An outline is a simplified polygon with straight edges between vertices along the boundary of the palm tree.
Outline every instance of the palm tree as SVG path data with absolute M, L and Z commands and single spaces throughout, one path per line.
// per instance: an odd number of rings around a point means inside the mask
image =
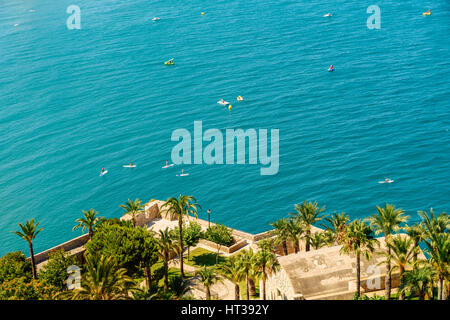
M 255 257 L 255 265 L 259 272 L 260 272 L 263 286 L 262 290 L 263 300 L 266 300 L 266 282 L 268 275 L 276 272 L 281 268 L 277 260 L 276 255 L 265 248 L 261 248 L 257 253 Z
M 136 284 L 126 273 L 126 268 L 118 268 L 116 263 L 113 257 L 107 257 L 103 256 L 99 257 L 95 255 L 86 255 L 86 271 L 81 282 L 83 286 L 79 289 L 75 289 L 72 294 L 72 299 L 76 300 L 80 299 L 85 300 L 116 300 L 131 299 L 131 294 L 139 290 Z
M 75 226 L 74 225 L 73 230 L 79 229 L 77 228 L 82 228 L 82 232 L 84 232 L 86 228 L 87 229 L 89 234 L 89 239 L 91 240 L 93 236 L 95 227 L 100 220 L 100 218 L 95 216 L 97 216 L 98 212 L 93 209 L 89 209 L 88 211 L 82 211 L 84 217 L 76 219 L 76 221 L 79 224 Z
M 13 232 L 27 242 L 29 246 L 31 262 L 32 266 L 32 275 L 34 279 L 37 279 L 36 267 L 35 263 L 33 245 L 33 241 L 39 233 L 39 232 L 43 230 L 43 228 L 37 229 L 40 223 L 41 222 L 34 223 L 34 219 L 29 220 L 31 221 L 26 220 L 25 224 L 18 223 L 20 228 L 22 230 Z
M 132 218 L 132 222 L 134 227 L 136 226 L 136 215 L 141 212 L 144 207 L 142 204 L 141 200 L 137 199 L 136 199 L 133 201 L 132 202 L 129 198 L 127 202 L 125 205 L 120 205 L 121 208 L 125 209 L 125 213 L 123 214 L 130 214 Z
M 424 228 L 422 224 L 415 224 L 411 226 L 405 225 L 404 229 L 409 237 L 413 240 L 414 246 L 414 247 L 418 249 L 419 247 L 420 242 L 422 242 L 425 238 L 425 233 Z M 419 250 L 415 250 L 413 258 L 413 261 L 416 263 Z
M 425 250 L 430 257 L 429 261 L 433 268 L 436 272 L 438 277 L 439 285 L 438 299 L 443 301 L 444 280 L 449 278 L 450 269 L 448 264 L 450 259 L 450 233 L 435 233 L 431 235 L 431 239 L 426 239 L 425 242 L 428 250 Z
M 294 252 L 298 254 L 299 248 L 299 243 L 303 236 L 304 232 L 304 231 L 301 224 L 297 221 L 292 219 L 288 219 L 286 225 L 287 239 L 291 242 L 294 247 Z
M 157 238 L 157 242 L 158 252 L 160 257 L 163 261 L 164 275 L 164 290 L 167 291 L 168 287 L 168 265 L 171 255 L 180 253 L 179 243 L 175 242 L 169 229 L 167 228 L 164 230 L 159 230 L 159 237 Z
M 385 241 L 387 250 L 387 255 L 390 256 L 391 254 L 391 249 L 387 244 L 392 233 L 400 229 L 400 224 L 407 221 L 408 217 L 404 215 L 404 210 L 400 209 L 396 209 L 394 205 L 386 204 L 384 208 L 377 206 L 377 213 L 368 218 L 371 226 L 374 230 L 376 234 L 383 233 L 385 237 Z M 390 272 L 391 268 L 389 261 L 386 265 L 385 290 L 385 298 L 386 300 L 390 299 L 391 291 L 391 285 L 392 281 Z
M 440 233 L 444 233 L 448 231 L 450 220 L 450 218 L 448 214 L 444 212 L 440 213 L 436 218 L 433 208 L 430 208 L 430 215 L 425 211 L 418 211 L 419 216 L 422 218 L 422 223 L 424 227 L 425 233 L 426 236 L 431 237 L 431 235 L 435 233 L 439 234 Z
M 180 252 L 180 272 L 182 277 L 184 277 L 184 273 L 183 254 L 184 250 L 183 237 L 183 219 L 184 215 L 188 216 L 192 214 L 196 217 L 198 217 L 197 213 L 200 206 L 199 206 L 195 197 L 184 195 L 180 195 L 179 198 L 173 197 L 168 199 L 162 206 L 162 211 L 170 214 L 172 219 L 175 215 L 178 219 L 179 236 Z
M 331 217 L 328 217 L 324 219 L 328 224 L 329 225 L 322 224 L 323 227 L 325 227 L 325 230 L 331 232 L 333 235 L 333 241 L 337 243 L 338 244 L 342 244 L 342 242 L 345 237 L 345 232 L 347 223 L 349 220 L 349 216 L 345 214 L 345 212 L 338 213 L 334 212 Z
M 315 251 L 319 249 L 327 244 L 327 240 L 325 232 L 317 232 L 313 234 L 310 239 L 311 245 Z
M 221 268 L 225 276 L 233 282 L 235 287 L 235 300 L 240 300 L 240 288 L 239 283 L 244 279 L 245 275 L 237 257 L 236 256 L 232 256 L 227 259 L 226 264 L 222 265 Z
M 406 268 L 410 265 L 414 258 L 414 256 L 417 251 L 417 247 L 414 246 L 414 240 L 406 236 L 398 235 L 394 237 L 391 237 L 387 244 L 391 252 L 390 257 L 385 254 L 387 259 L 386 263 L 394 263 L 390 271 L 390 276 L 394 270 L 399 270 L 399 278 L 401 283 Z M 400 300 L 404 300 L 404 292 L 401 292 L 399 298 Z
M 242 251 L 238 256 L 239 265 L 241 266 L 242 271 L 245 275 L 246 285 L 246 295 L 248 301 L 250 298 L 249 285 L 250 285 L 249 281 L 252 271 L 252 269 L 254 265 L 254 253 L 252 249 L 250 247 L 250 249 Z
M 411 294 L 416 294 L 420 300 L 425 300 L 432 296 L 433 280 L 435 274 L 435 270 L 428 266 L 424 266 L 426 267 L 412 269 L 412 270 L 404 272 L 401 284 L 399 288 L 399 293 L 404 296 L 407 291 Z
M 287 242 L 289 239 L 288 222 L 286 218 L 282 219 L 280 219 L 272 223 L 270 223 L 274 228 L 274 230 L 272 230 L 272 234 L 275 235 L 277 243 L 282 245 L 284 255 L 288 255 L 287 244 Z
M 358 299 L 360 296 L 360 289 L 361 285 L 360 276 L 360 261 L 361 255 L 365 257 L 368 261 L 371 257 L 371 254 L 375 251 L 374 246 L 379 243 L 374 237 L 371 228 L 367 224 L 360 220 L 355 220 L 349 224 L 346 229 L 346 233 L 343 244 L 339 253 L 354 254 L 356 257 L 357 295 Z
M 424 239 L 429 252 L 434 251 L 434 256 L 431 257 L 430 261 L 433 265 L 437 265 L 440 269 L 443 267 L 442 263 L 448 265 L 448 251 L 446 254 L 445 241 L 441 239 L 441 235 L 448 233 L 450 222 L 450 217 L 447 213 L 443 212 L 436 216 L 432 207 L 430 211 L 429 216 L 426 211 L 419 211 L 418 214 L 422 219 L 422 223 L 424 227 Z M 446 278 L 446 273 L 442 271 L 437 273 L 439 286 L 438 291 L 443 299 L 443 289 L 444 281 L 442 277 Z M 447 295 L 450 295 L 450 287 L 449 280 L 446 280 L 447 284 Z M 443 237 L 446 238 L 445 234 Z
M 196 274 L 200 279 L 200 282 L 205 286 L 206 290 L 206 300 L 210 300 L 211 296 L 210 289 L 212 285 L 221 280 L 216 271 L 214 267 L 210 267 L 204 266 L 204 268 L 197 271 Z
M 313 225 L 325 217 L 320 215 L 325 209 L 325 207 L 319 208 L 317 201 L 312 202 L 308 202 L 304 201 L 301 205 L 295 203 L 295 207 L 296 213 L 289 213 L 292 217 L 300 222 L 305 232 L 305 243 L 306 251 L 310 251 L 310 244 L 311 230 Z

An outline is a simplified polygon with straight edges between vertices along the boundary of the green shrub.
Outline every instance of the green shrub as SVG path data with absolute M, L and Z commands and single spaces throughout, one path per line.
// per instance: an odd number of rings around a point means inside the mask
M 57 288 L 46 284 L 40 280 L 30 280 L 25 277 L 18 278 L 0 283 L 0 300 L 52 300 L 57 292 Z
M 31 262 L 27 260 L 24 254 L 20 250 L 15 252 L 7 253 L 6 255 L 0 258 L 0 283 L 22 277 L 24 277 L 28 280 L 30 280 L 32 276 L 31 269 Z
M 232 235 L 232 230 L 223 225 L 215 225 L 210 227 L 209 227 L 205 233 L 204 237 L 208 240 L 224 246 L 228 246 L 232 245 L 234 241 Z
M 44 281 L 48 284 L 53 286 L 63 291 L 66 287 L 66 281 L 68 276 L 67 272 L 67 268 L 72 265 L 76 265 L 80 263 L 78 263 L 75 257 L 71 257 L 62 249 L 50 253 L 48 261 L 46 265 L 42 269 L 39 274 L 39 278 Z

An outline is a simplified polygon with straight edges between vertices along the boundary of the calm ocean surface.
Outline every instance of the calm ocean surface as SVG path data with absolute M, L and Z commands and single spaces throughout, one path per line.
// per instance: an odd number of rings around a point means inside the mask
M 287 215 L 295 203 L 314 199 L 327 208 L 327 212 L 345 211 L 353 218 L 363 218 L 375 212 L 375 206 L 390 202 L 404 209 L 417 221 L 416 211 L 432 207 L 439 211 L 450 210 L 450 1 L 378 1 L 381 11 L 381 30 L 369 30 L 366 26 L 368 2 L 336 0 L 287 1 L 249 0 L 163 1 L 89 0 L 0 0 L 0 256 L 12 250 L 28 250 L 24 241 L 9 231 L 18 229 L 17 223 L 34 217 L 45 228 L 35 241 L 35 251 L 40 251 L 81 234 L 71 230 L 82 209 L 96 208 L 103 217 L 121 217 L 122 209 L 118 206 L 129 199 L 163 199 L 183 193 L 196 196 L 203 208 L 200 217 L 206 218 L 206 208 L 211 208 L 213 221 L 253 233 L 268 230 L 270 222 Z M 175 177 L 182 167 L 161 170 L 175 143 L 170 140 L 173 129 L 186 128 L 192 132 L 194 120 L 202 120 L 204 130 L 211 128 L 274 128 L 280 131 L 280 169 L 276 176 L 260 176 L 260 165 L 184 165 L 189 177 Z M 81 30 L 68 30 L 66 9 L 71 3 L 81 7 Z M 231 111 L 215 103 L 220 98 L 234 102 Z M 174 56 L 175 67 L 165 67 L 162 62 Z M 377 184 L 386 177 L 396 180 L 394 184 Z M 102 165 L 110 171 L 105 177 L 98 177 Z M 121 167 L 131 161 L 138 165 L 134 170 Z M 326 71 L 331 63 L 337 68 L 333 74 Z M 246 100 L 241 103 L 235 103 L 238 94 Z M 432 16 L 421 16 L 431 7 Z M 321 17 L 328 12 L 334 15 L 330 18 Z M 155 15 L 162 20 L 152 22 Z

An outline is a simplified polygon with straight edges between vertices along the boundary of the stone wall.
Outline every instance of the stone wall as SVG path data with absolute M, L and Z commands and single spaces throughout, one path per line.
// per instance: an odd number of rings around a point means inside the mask
M 82 247 L 89 239 L 89 234 L 85 234 L 83 235 L 78 237 L 61 244 L 54 247 L 41 252 L 37 254 L 35 254 L 35 263 L 38 264 L 48 259 L 48 257 L 51 252 L 63 249 L 65 251 L 69 251 Z
M 246 245 L 247 245 L 247 240 L 243 239 L 228 247 L 226 246 L 220 245 L 220 250 L 219 245 L 214 242 L 204 239 L 199 240 L 199 244 L 203 245 L 214 251 L 218 250 L 223 253 L 230 254 L 235 252 L 240 249 Z

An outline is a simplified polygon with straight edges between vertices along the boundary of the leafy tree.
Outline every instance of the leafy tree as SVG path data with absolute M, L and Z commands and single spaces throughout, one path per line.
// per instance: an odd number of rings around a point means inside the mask
M 131 294 L 139 289 L 136 284 L 127 274 L 127 270 L 124 268 L 119 268 L 115 260 L 111 257 L 100 256 L 96 254 L 85 254 L 86 262 L 86 270 L 82 276 L 81 287 L 80 289 L 68 290 L 59 295 L 65 298 L 70 298 L 74 300 L 120 300 L 131 299 Z
M 341 248 L 340 253 L 350 254 L 354 254 L 356 257 L 356 271 L 357 289 L 356 296 L 360 298 L 360 289 L 361 285 L 360 274 L 360 260 L 362 254 L 368 261 L 371 257 L 371 255 L 374 251 L 374 245 L 378 243 L 378 242 L 373 236 L 371 228 L 361 220 L 355 220 L 347 226 L 346 231 L 345 240 Z
M 218 244 L 217 250 L 216 261 L 216 265 L 218 262 L 218 258 L 220 251 L 221 246 L 229 246 L 233 243 L 232 230 L 223 225 L 215 225 L 208 228 L 205 233 L 205 238 L 217 244 Z
M 36 267 L 34 255 L 33 245 L 33 241 L 43 228 L 37 229 L 40 223 L 41 222 L 37 222 L 35 225 L 34 219 L 30 220 L 31 221 L 26 220 L 25 224 L 18 223 L 21 230 L 21 231 L 12 232 L 14 233 L 23 239 L 28 243 L 30 251 L 31 262 L 32 268 L 32 273 L 33 279 L 37 279 Z
M 250 284 L 249 282 L 250 276 L 254 267 L 255 256 L 253 251 L 251 248 L 247 250 L 244 250 L 240 253 L 237 256 L 239 262 L 238 262 L 241 267 L 242 271 L 245 275 L 246 283 L 246 288 L 247 300 L 251 299 L 250 298 L 250 294 L 249 289 Z
M 210 300 L 211 298 L 210 287 L 219 281 L 221 281 L 221 279 L 217 273 L 216 274 L 216 269 L 213 267 L 207 267 L 205 266 L 204 268 L 197 271 L 195 275 L 199 277 L 201 283 L 205 286 L 206 290 L 206 300 Z
M 168 284 L 168 288 L 170 292 L 171 292 L 173 296 L 172 299 L 179 299 L 186 295 L 188 293 L 189 289 L 189 283 L 180 276 L 177 275 L 170 278 Z
M 138 213 L 142 212 L 142 211 L 144 207 L 142 204 L 141 200 L 137 199 L 136 199 L 133 201 L 132 202 L 129 198 L 128 201 L 124 204 L 126 205 L 120 205 L 121 208 L 125 209 L 125 211 L 124 215 L 127 214 L 131 215 L 132 219 L 132 223 L 135 228 L 136 225 L 136 217 Z
M 281 268 L 278 262 L 275 254 L 267 249 L 267 246 L 261 245 L 259 244 L 261 250 L 257 252 L 255 256 L 255 268 L 260 272 L 263 286 L 262 291 L 263 300 L 266 300 L 266 283 L 268 275 L 276 272 Z
M 94 233 L 94 229 L 100 220 L 99 216 L 97 218 L 98 212 L 93 209 L 89 209 L 88 211 L 82 211 L 83 215 L 83 218 L 80 218 L 76 219 L 77 225 L 73 227 L 73 231 L 79 228 L 82 228 L 82 232 L 84 232 L 87 228 L 89 235 L 89 239 L 92 239 L 92 237 Z
M 287 235 L 288 240 L 293 244 L 295 253 L 298 253 L 300 249 L 300 241 L 303 237 L 304 233 L 304 230 L 301 223 L 299 221 L 291 219 L 287 221 L 286 229 Z
M 436 218 L 433 208 L 430 208 L 429 216 L 426 211 L 418 211 L 419 216 L 422 218 L 422 224 L 423 224 L 426 236 L 431 238 L 433 234 L 439 234 L 448 232 L 450 222 L 450 218 L 448 214 L 444 212 L 440 213 Z
M 172 255 L 181 253 L 180 245 L 173 237 L 170 232 L 168 228 L 164 230 L 160 230 L 157 240 L 157 245 L 159 256 L 163 261 L 164 271 L 164 291 L 168 290 L 169 283 L 168 280 L 168 264 L 170 259 Z
M 387 244 L 392 233 L 398 231 L 400 228 L 400 224 L 405 222 L 408 220 L 408 216 L 403 215 L 405 214 L 404 210 L 400 209 L 396 209 L 394 205 L 390 204 L 386 204 L 384 208 L 377 206 L 377 213 L 373 215 L 367 219 L 377 235 L 383 233 L 385 237 L 385 241 L 387 249 L 387 255 L 390 256 L 391 254 L 391 249 Z M 389 261 L 386 265 L 385 290 L 385 296 L 386 300 L 390 299 L 391 291 L 391 285 L 392 281 L 390 272 L 391 268 Z
M 31 279 L 31 277 L 19 277 L 11 280 L 5 281 L 0 283 L 0 300 L 50 300 L 54 299 L 57 294 L 57 288 L 47 284 L 41 280 Z
M 325 233 L 326 232 L 315 232 L 310 238 L 310 242 L 313 249 L 317 250 L 326 245 L 327 243 L 327 239 Z
M 31 280 L 31 262 L 27 260 L 24 254 L 20 250 L 15 252 L 7 253 L 6 255 L 0 258 L 0 283 L 23 277 L 27 280 Z
M 406 271 L 403 275 L 401 284 L 399 288 L 399 293 L 403 295 L 406 293 L 410 293 L 410 295 L 418 295 L 419 300 L 423 300 L 428 299 L 432 296 L 433 284 L 433 278 L 435 277 L 436 271 L 427 265 L 422 268 L 416 268 L 410 271 Z
M 330 217 L 326 217 L 324 220 L 328 223 L 328 225 L 324 224 L 321 225 L 326 228 L 325 229 L 325 230 L 330 232 L 333 236 L 333 242 L 335 242 L 338 244 L 342 244 L 343 240 L 345 237 L 345 233 L 347 224 L 349 220 L 348 214 L 347 216 L 344 211 L 338 214 L 339 213 L 334 212 Z
M 404 229 L 409 237 L 413 240 L 415 249 L 416 248 L 418 249 L 414 251 L 413 262 L 417 261 L 417 258 L 419 250 L 419 245 L 424 239 L 425 241 L 425 231 L 422 224 L 415 224 L 411 226 L 405 225 Z
M 62 291 L 66 288 L 67 272 L 67 268 L 72 265 L 76 265 L 78 263 L 75 257 L 70 256 L 69 256 L 63 249 L 49 253 L 49 258 L 47 263 L 40 272 L 40 279 Z
M 190 251 L 190 247 L 197 245 L 200 239 L 202 238 L 203 234 L 201 227 L 198 223 L 192 222 L 190 222 L 188 226 L 184 229 L 184 233 L 183 238 L 188 250 L 188 261 L 189 259 Z
M 316 201 L 312 202 L 308 202 L 304 201 L 301 205 L 299 204 L 295 204 L 295 208 L 296 212 L 294 213 L 290 213 L 291 216 L 299 222 L 302 226 L 305 233 L 305 243 L 306 251 L 309 251 L 310 249 L 311 230 L 313 225 L 318 222 L 324 218 L 321 214 L 325 209 L 325 207 L 319 208 Z
M 196 217 L 198 217 L 197 212 L 200 207 L 195 197 L 186 195 L 180 195 L 179 198 L 173 197 L 169 198 L 162 206 L 162 212 L 168 213 L 172 217 L 178 217 L 179 238 L 178 240 L 180 248 L 180 268 L 181 276 L 184 277 L 184 267 L 183 254 L 184 250 L 183 237 L 183 218 L 185 215 L 188 216 L 192 214 Z
M 426 239 L 425 242 L 427 248 L 426 252 L 430 257 L 429 261 L 433 268 L 436 272 L 438 277 L 439 284 L 438 299 L 440 300 L 444 300 L 444 281 L 449 279 L 450 267 L 449 269 L 450 249 L 450 233 L 435 233 L 431 235 L 431 239 Z
M 284 255 L 288 255 L 287 245 L 287 241 L 290 240 L 288 226 L 288 221 L 285 217 L 284 219 L 280 219 L 272 223 L 269 224 L 275 228 L 270 233 L 276 237 L 277 244 L 281 244 L 283 249 L 283 253 Z
M 221 266 L 221 268 L 225 276 L 231 281 L 232 281 L 235 287 L 235 300 L 240 300 L 240 288 L 239 284 L 245 277 L 245 273 L 244 273 L 240 263 L 238 257 L 234 256 L 230 256 L 227 260 L 225 264 Z
M 147 286 L 150 286 L 150 279 L 149 269 L 157 260 L 157 249 L 156 242 L 152 234 L 143 228 L 136 228 L 131 226 L 115 224 L 110 225 L 106 224 L 102 224 L 94 234 L 93 238 L 85 245 L 87 253 L 92 255 L 97 254 L 107 257 L 112 257 L 117 263 L 118 267 L 127 269 L 129 275 L 133 275 L 144 270 Z
M 391 237 L 387 244 L 390 249 L 391 253 L 389 256 L 385 254 L 387 259 L 385 263 L 393 264 L 390 271 L 390 276 L 394 270 L 398 270 L 399 274 L 400 282 L 406 269 L 412 262 L 417 249 L 414 245 L 414 241 L 412 238 L 400 235 L 394 236 L 396 237 Z M 400 293 L 399 299 L 404 301 L 404 293 Z

